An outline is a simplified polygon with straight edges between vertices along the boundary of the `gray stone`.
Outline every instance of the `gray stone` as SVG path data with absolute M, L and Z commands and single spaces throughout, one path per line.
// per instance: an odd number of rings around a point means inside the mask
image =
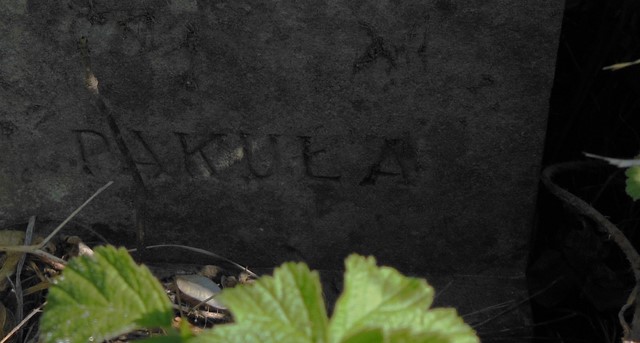
M 20 1 L 0 3 L 0 220 L 6 225 L 26 220 L 30 214 L 58 222 L 108 180 L 117 182 L 81 213 L 77 220 L 96 228 L 119 244 L 136 245 L 133 212 L 136 186 L 104 115 L 97 109 L 85 84 L 79 38 L 87 36 L 93 72 L 99 82 L 100 93 L 118 126 L 146 188 L 147 228 L 145 244 L 176 243 L 205 248 L 249 266 L 268 267 L 289 260 L 306 260 L 316 269 L 337 270 L 350 252 L 375 255 L 380 261 L 407 273 L 450 276 L 455 279 L 478 275 L 499 285 L 503 278 L 523 280 L 563 1 L 465 1 L 232 1 L 160 0 L 156 1 L 72 0 L 63 2 Z

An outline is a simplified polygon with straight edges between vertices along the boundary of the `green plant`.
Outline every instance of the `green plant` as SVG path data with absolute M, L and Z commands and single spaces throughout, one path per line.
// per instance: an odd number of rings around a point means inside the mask
M 624 172 L 627 178 L 626 183 L 626 193 L 636 202 L 640 197 L 640 166 L 634 166 L 629 168 Z
M 626 182 L 625 192 L 635 201 L 640 199 L 640 155 L 633 159 L 622 159 L 607 157 L 589 153 L 584 153 L 588 157 L 605 161 L 614 166 L 621 168 L 628 168 L 625 170 Z M 626 67 L 628 65 L 623 62 L 622 67 L 615 67 L 616 65 L 607 68 L 614 70 Z M 640 60 L 633 62 L 633 64 L 640 63 Z
M 640 255 L 630 240 L 626 237 L 625 233 L 591 205 L 572 193 L 556 184 L 553 180 L 555 176 L 562 173 L 582 168 L 586 165 L 580 162 L 566 162 L 546 167 L 543 172 L 541 180 L 548 190 L 562 201 L 567 207 L 577 214 L 592 220 L 602 232 L 607 233 L 608 239 L 613 241 L 620 249 L 629 262 L 636 284 L 628 296 L 626 304 L 623 305 L 618 313 L 618 319 L 623 330 L 623 342 L 640 341 L 640 303 L 637 299 L 640 292 Z M 625 168 L 626 184 L 625 192 L 635 201 L 640 199 L 640 155 L 632 159 L 621 159 L 602 156 L 589 153 L 584 153 L 588 157 L 602 160 L 619 168 Z M 626 311 L 634 306 L 632 322 L 627 321 Z M 629 65 L 625 63 L 604 68 L 614 70 L 623 68 Z M 632 64 L 640 63 L 640 59 Z
M 285 263 L 274 271 L 273 276 L 264 276 L 253 284 L 224 290 L 219 297 L 232 313 L 236 323 L 219 325 L 195 337 L 184 325 L 179 331 L 169 327 L 173 314 L 170 303 L 160 285 L 145 267 L 136 265 L 125 250 L 112 247 L 96 248 L 94 257 L 80 257 L 72 260 L 50 290 L 41 323 L 41 338 L 44 343 L 101 341 L 136 328 L 163 328 L 168 335 L 152 337 L 151 341 L 203 343 L 218 342 L 342 342 L 346 343 L 367 342 L 479 342 L 473 330 L 459 317 L 454 309 L 429 309 L 433 299 L 434 292 L 424 279 L 406 277 L 391 267 L 377 267 L 374 258 L 352 255 L 347 258 L 344 291 L 337 301 L 333 316 L 328 319 L 322 296 L 319 274 L 302 263 Z
M 137 328 L 150 327 L 170 327 L 173 313 L 172 306 L 161 285 L 146 267 L 137 265 L 125 249 L 116 249 L 112 247 L 97 248 L 93 257 L 81 257 L 72 259 L 50 288 L 44 313 L 41 322 L 41 341 L 46 342 L 85 342 L 90 341 L 101 342 Z

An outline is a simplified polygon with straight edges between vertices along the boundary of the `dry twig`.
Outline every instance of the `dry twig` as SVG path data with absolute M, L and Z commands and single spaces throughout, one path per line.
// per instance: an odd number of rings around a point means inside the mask
M 0 341 L 0 343 L 4 343 L 6 342 L 19 330 L 36 314 L 40 312 L 41 312 L 42 308 L 46 303 L 44 303 L 35 309 L 28 315 L 15 327 Z

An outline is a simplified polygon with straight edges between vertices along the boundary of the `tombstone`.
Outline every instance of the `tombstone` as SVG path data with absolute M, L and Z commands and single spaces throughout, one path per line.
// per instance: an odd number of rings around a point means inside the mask
M 458 307 L 461 313 L 473 312 L 526 296 L 524 277 L 555 56 L 563 5 L 557 1 L 317 1 L 204 1 L 188 0 L 126 1 L 107 0 L 50 2 L 24 0 L 0 4 L 0 225 L 25 222 L 29 215 L 58 223 L 109 179 L 116 183 L 84 209 L 74 221 L 95 229 L 114 243 L 135 247 L 137 238 L 135 208 L 143 205 L 144 244 L 172 243 L 204 248 L 254 268 L 271 267 L 290 260 L 302 260 L 323 271 L 341 270 L 344 257 L 353 252 L 375 255 L 379 262 L 413 275 L 427 276 L 439 288 L 447 288 L 437 302 Z M 92 94 L 85 83 L 91 75 L 94 79 L 99 95 Z

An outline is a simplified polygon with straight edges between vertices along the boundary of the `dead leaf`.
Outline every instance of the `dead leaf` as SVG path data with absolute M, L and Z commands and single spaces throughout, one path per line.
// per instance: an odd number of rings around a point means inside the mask
M 6 252 L 2 259 L 2 268 L 0 268 L 0 291 L 4 291 L 7 287 L 8 283 L 7 279 L 15 273 L 17 265 L 23 253 L 21 252 Z M 21 231 L 9 230 L 0 230 L 0 246 L 16 246 L 23 245 L 25 237 L 25 233 Z

